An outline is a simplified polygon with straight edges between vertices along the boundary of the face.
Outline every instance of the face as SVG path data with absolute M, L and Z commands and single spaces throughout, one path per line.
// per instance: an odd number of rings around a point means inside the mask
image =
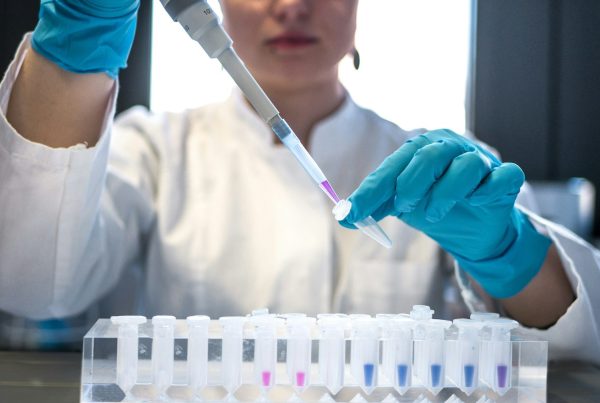
M 319 83 L 325 80 L 337 79 L 337 67 L 340 60 L 353 49 L 356 24 L 356 12 L 358 0 L 221 0 L 225 27 L 233 40 L 235 49 L 261 84 L 288 88 Z

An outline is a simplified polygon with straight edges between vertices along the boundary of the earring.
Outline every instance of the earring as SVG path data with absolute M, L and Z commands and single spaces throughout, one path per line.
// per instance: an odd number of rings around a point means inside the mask
M 360 55 L 357 49 L 355 48 L 354 47 L 352 57 L 353 55 L 353 64 L 355 69 L 358 70 L 360 66 Z

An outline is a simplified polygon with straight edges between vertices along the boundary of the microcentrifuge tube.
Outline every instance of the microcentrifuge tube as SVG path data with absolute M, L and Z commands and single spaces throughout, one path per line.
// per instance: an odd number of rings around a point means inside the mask
M 241 371 L 243 355 L 243 330 L 246 319 L 245 317 L 233 317 L 220 317 L 219 321 L 223 328 L 222 337 L 222 384 L 228 393 L 228 398 L 231 399 L 236 390 L 240 387 L 242 379 L 241 376 Z
M 389 318 L 382 318 L 377 314 L 378 319 L 382 321 L 382 360 L 383 372 L 392 386 L 401 394 L 406 393 L 412 385 L 413 336 L 413 330 L 415 321 L 408 317 L 396 315 Z
M 499 314 L 490 312 L 474 312 L 470 314 L 470 319 L 482 322 L 483 326 L 480 332 L 480 378 L 488 384 L 491 384 L 493 376 L 492 365 L 488 364 L 488 360 L 490 360 L 492 355 L 490 339 L 491 335 L 491 329 L 485 324 L 491 320 L 499 319 Z
M 250 316 L 250 322 L 255 326 L 254 337 L 254 363 L 255 383 L 259 385 L 265 395 L 275 383 L 275 372 L 277 360 L 277 332 L 278 318 L 271 314 L 259 314 Z
M 483 326 L 483 322 L 469 319 L 456 319 L 452 322 L 458 329 L 457 349 L 458 348 L 457 362 L 453 363 L 457 369 L 457 378 L 458 386 L 465 394 L 470 395 L 473 391 L 479 387 L 479 371 L 480 353 L 479 349 L 480 343 L 480 331 Z
M 427 369 L 424 373 L 420 373 L 421 381 L 428 390 L 436 395 L 445 386 L 445 330 L 451 326 L 452 322 L 443 320 L 431 319 L 426 322 L 425 326 L 425 339 L 423 343 L 424 348 L 423 350 L 424 356 L 418 358 L 423 360 Z M 419 359 L 415 356 L 415 360 Z
M 191 389 L 197 393 L 207 385 L 208 347 L 208 329 L 210 322 L 210 317 L 202 315 L 196 315 L 194 316 L 188 316 L 186 320 L 188 325 L 187 369 L 188 375 L 188 384 Z
M 414 351 L 413 372 L 416 377 L 420 379 L 426 379 L 428 375 L 429 369 L 427 366 L 425 344 L 424 342 L 425 338 L 425 324 L 432 319 L 434 312 L 428 305 L 414 305 L 410 313 L 410 318 L 415 321 L 415 326 L 413 330 L 414 346 Z
M 363 220 L 355 222 L 354 224 L 360 231 L 386 248 L 391 248 L 392 243 L 388 236 L 374 219 L 370 215 Z M 332 199 L 335 205 L 332 211 L 336 220 L 340 221 L 346 218 L 350 211 L 352 206 L 351 202 L 344 199 L 339 199 L 336 194 Z
M 377 378 L 379 359 L 379 327 L 375 318 L 368 317 L 366 318 L 359 318 L 352 320 L 351 345 L 351 362 L 352 374 L 356 382 L 366 394 L 371 394 L 379 382 Z
M 153 329 L 152 352 L 153 383 L 160 395 L 164 395 L 173 382 L 174 356 L 174 329 L 176 318 L 173 316 L 159 315 L 152 318 Z
M 321 383 L 333 394 L 338 394 L 344 383 L 345 355 L 345 334 L 344 330 L 347 325 L 348 319 L 342 316 L 334 314 L 323 314 L 318 316 L 318 325 L 320 334 L 319 345 L 319 373 Z
M 118 326 L 117 341 L 117 378 L 116 383 L 122 390 L 128 400 L 131 389 L 135 384 L 137 379 L 138 355 L 138 343 L 139 325 L 146 322 L 145 316 L 112 316 L 110 322 Z
M 287 370 L 290 383 L 298 395 L 307 388 L 310 382 L 311 349 L 312 345 L 311 334 L 311 329 L 315 322 L 315 318 L 303 316 L 295 315 L 286 317 L 286 325 L 288 330 L 286 355 L 287 357 Z
M 505 318 L 500 318 L 485 322 L 486 326 L 490 326 L 491 332 L 490 346 L 491 348 L 491 359 L 487 362 L 492 368 L 490 372 L 493 374 L 490 386 L 498 395 L 503 395 L 511 388 L 512 356 L 511 330 L 518 327 L 518 322 Z
M 383 379 L 380 379 L 380 384 L 384 384 L 386 380 L 389 385 L 394 385 L 394 372 L 393 368 L 394 362 L 394 355 L 389 353 L 393 351 L 393 333 L 391 327 L 391 321 L 397 314 L 377 314 L 376 317 L 378 324 L 381 330 L 382 348 L 382 357 L 381 366 Z

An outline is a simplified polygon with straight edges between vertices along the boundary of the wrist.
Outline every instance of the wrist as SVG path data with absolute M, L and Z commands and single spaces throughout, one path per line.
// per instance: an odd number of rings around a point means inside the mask
M 538 273 L 546 257 L 551 240 L 537 231 L 522 212 L 515 208 L 510 216 L 516 231 L 516 237 L 502 253 L 492 258 L 474 261 L 460 256 L 455 257 L 460 266 L 468 272 L 493 298 L 507 298 L 518 294 Z

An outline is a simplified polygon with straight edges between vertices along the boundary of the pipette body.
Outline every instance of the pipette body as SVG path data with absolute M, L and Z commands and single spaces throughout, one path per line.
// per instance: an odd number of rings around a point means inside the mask
M 161 0 L 162 4 L 173 20 L 178 21 L 189 35 L 193 39 L 199 43 L 211 58 L 217 58 L 244 94 L 264 122 L 269 125 L 275 134 L 291 152 L 304 169 L 331 200 L 335 204 L 339 203 L 340 199 L 320 168 L 282 117 L 236 53 L 232 46 L 233 42 L 219 22 L 218 18 L 206 0 Z M 365 219 L 356 223 L 356 227 L 364 233 L 385 247 L 391 247 L 391 241 L 373 218 L 369 216 Z

